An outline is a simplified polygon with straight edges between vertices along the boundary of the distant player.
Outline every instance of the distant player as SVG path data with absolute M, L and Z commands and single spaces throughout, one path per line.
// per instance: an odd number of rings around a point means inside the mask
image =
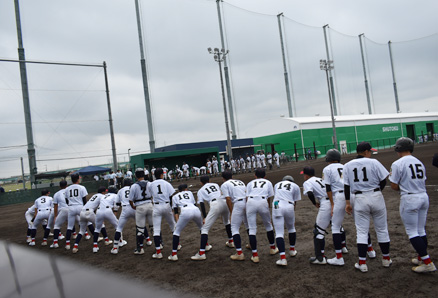
M 391 187 L 393 190 L 400 191 L 401 196 L 400 209 L 400 215 L 411 244 L 417 253 L 419 257 L 412 259 L 412 264 L 418 265 L 411 270 L 419 273 L 432 272 L 437 270 L 434 264 L 431 260 L 427 252 L 427 248 L 428 240 L 426 234 L 425 228 L 429 203 L 429 198 L 427 194 L 425 185 L 426 177 L 426 170 L 422 162 L 412 155 L 414 148 L 414 143 L 410 138 L 402 137 L 397 140 L 394 149 L 400 158 L 392 164 L 390 177 Z
M 370 224 L 370 219 L 372 218 L 383 257 L 382 262 L 383 267 L 390 267 L 392 261 L 390 258 L 390 241 L 387 224 L 387 214 L 385 202 L 381 190 L 383 190 L 386 184 L 386 179 L 389 173 L 379 161 L 370 158 L 372 154 L 372 146 L 367 142 L 363 142 L 358 144 L 356 149 L 358 156 L 354 159 L 344 165 L 343 175 L 344 183 L 344 193 L 346 201 L 346 212 L 349 214 L 354 211 L 354 217 L 356 227 L 359 262 L 355 264 L 355 268 L 363 272 L 367 272 L 368 268 L 366 264 L 366 259 L 368 247 L 368 235 Z M 354 210 L 350 204 L 350 193 L 355 194 L 354 205 Z
M 325 235 L 329 233 L 326 230 L 330 224 L 331 218 L 331 212 L 333 203 L 327 195 L 325 185 L 322 179 L 315 176 L 315 172 L 313 168 L 307 165 L 300 173 L 304 175 L 303 194 L 308 196 L 311 201 L 318 209 L 318 211 L 313 232 L 314 236 L 314 243 L 315 257 L 311 257 L 309 260 L 311 264 L 323 265 L 328 264 L 325 255 Z
M 62 225 L 68 220 L 68 202 L 66 201 L 66 197 L 65 190 L 67 186 L 67 181 L 63 180 L 59 183 L 61 189 L 53 195 L 54 221 L 54 232 L 53 243 L 49 248 L 59 248 L 58 240 L 60 235 L 60 229 Z
M 274 195 L 273 187 L 271 182 L 264 178 L 266 174 L 264 168 L 258 168 L 255 172 L 255 179 L 247 184 L 247 209 L 246 209 L 249 228 L 250 245 L 252 250 L 252 254 L 251 261 L 255 263 L 259 263 L 259 258 L 257 248 L 257 242 L 256 238 L 257 228 L 257 214 L 260 214 L 261 217 L 266 230 L 270 248 L 270 254 L 273 255 L 279 252 L 275 245 L 275 238 L 272 224 L 271 223 L 271 216 L 269 210 L 271 199 Z
M 179 192 L 172 197 L 172 206 L 174 211 L 174 215 L 176 223 L 175 229 L 173 233 L 172 250 L 172 254 L 167 258 L 171 261 L 177 261 L 178 259 L 177 253 L 179 244 L 180 235 L 182 231 L 189 221 L 193 220 L 200 230 L 202 227 L 202 220 L 201 213 L 199 209 L 196 205 L 195 199 L 191 191 L 188 191 L 187 184 L 181 184 L 178 188 Z
M 104 225 L 104 221 L 110 222 L 111 225 L 116 229 L 118 224 L 118 220 L 115 215 L 113 209 L 115 207 L 117 195 L 117 186 L 110 186 L 108 189 L 108 193 L 102 198 L 100 199 L 100 203 L 98 209 L 96 213 L 96 219 L 94 235 L 93 240 L 93 253 L 97 253 L 99 251 L 98 242 L 98 238 L 101 231 L 105 240 L 105 245 L 109 245 L 114 242 L 109 239 Z
M 327 264 L 342 266 L 344 265 L 343 253 L 348 253 L 348 249 L 346 247 L 345 233 L 342 225 L 345 215 L 345 211 L 346 203 L 344 193 L 344 187 L 342 175 L 343 165 L 340 163 L 341 159 L 341 153 L 335 149 L 329 149 L 326 154 L 326 160 L 329 164 L 323 170 L 323 181 L 325 185 L 328 198 L 333 202 L 332 209 L 332 229 L 333 241 L 335 249 L 336 257 L 327 260 Z
M 297 252 L 295 249 L 296 238 L 295 219 L 295 210 L 296 202 L 302 199 L 301 198 L 300 189 L 298 185 L 294 183 L 294 178 L 288 174 L 279 182 L 274 187 L 275 194 L 273 202 L 272 217 L 275 230 L 277 246 L 280 254 L 280 259 L 275 263 L 280 266 L 286 266 L 287 264 L 285 249 L 284 234 L 284 224 L 287 227 L 289 239 L 289 255 L 292 257 L 296 256 Z

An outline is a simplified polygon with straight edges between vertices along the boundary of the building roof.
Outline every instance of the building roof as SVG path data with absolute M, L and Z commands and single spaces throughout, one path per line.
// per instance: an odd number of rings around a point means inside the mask
M 246 132 L 248 137 L 258 137 L 294 131 L 304 129 L 311 129 L 332 128 L 332 120 L 330 116 L 316 116 L 314 117 L 300 117 L 288 118 L 284 117 L 272 119 L 254 126 Z M 382 124 L 401 123 L 423 121 L 438 121 L 438 112 L 424 112 L 422 113 L 407 113 L 387 114 L 357 115 L 347 115 L 335 116 L 335 123 L 336 127 L 361 126 L 365 125 Z

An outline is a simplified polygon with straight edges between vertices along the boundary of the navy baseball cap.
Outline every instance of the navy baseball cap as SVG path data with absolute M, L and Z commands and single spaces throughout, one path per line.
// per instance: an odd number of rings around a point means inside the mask
M 309 166 L 305 166 L 307 167 L 304 167 L 302 171 L 301 170 L 300 174 L 305 174 L 309 176 L 313 176 L 315 175 L 315 171 L 313 167 Z
M 370 151 L 374 150 L 370 144 L 371 143 L 366 142 L 362 142 L 358 144 L 356 149 L 357 153 L 368 151 Z

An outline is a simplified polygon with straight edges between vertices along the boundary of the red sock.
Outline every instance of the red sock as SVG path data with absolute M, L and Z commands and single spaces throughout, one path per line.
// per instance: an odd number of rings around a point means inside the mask
M 368 246 L 368 250 L 366 251 L 373 251 L 373 247 L 372 246 Z
M 283 255 L 280 255 L 281 260 L 282 259 L 286 259 L 286 255 L 285 254 L 281 254 Z
M 178 255 L 177 254 L 177 252 L 176 251 L 172 251 L 172 256 Z
M 161 249 L 156 249 L 156 254 L 160 254 L 161 253 Z
M 426 258 L 426 259 L 421 260 L 425 263 L 423 264 L 426 264 L 427 265 L 431 263 L 431 259 L 430 258 Z
M 205 254 L 205 251 L 201 251 L 200 249 L 199 254 L 201 256 Z
M 237 253 L 239 255 L 243 254 L 242 253 L 242 250 L 238 250 Z
M 359 265 L 361 265 L 366 264 L 366 260 L 359 260 Z
M 343 257 L 342 253 L 336 253 L 337 260 L 338 259 L 343 258 Z
M 388 260 L 390 260 L 390 256 L 383 256 L 383 259 Z
M 252 253 L 253 255 L 253 257 L 258 257 L 258 252 L 257 251 Z
M 270 245 L 270 249 L 275 249 L 275 245 Z

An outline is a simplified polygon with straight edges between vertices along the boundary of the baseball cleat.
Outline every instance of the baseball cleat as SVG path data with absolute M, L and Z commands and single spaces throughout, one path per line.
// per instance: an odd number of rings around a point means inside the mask
M 62 240 L 66 238 L 65 237 L 62 233 L 60 236 L 59 234 L 58 240 Z
M 277 247 L 274 249 L 270 249 L 270 255 L 274 255 L 278 253 L 279 251 Z
M 234 242 L 227 241 L 225 244 L 226 246 L 231 248 L 235 248 Z
M 387 260 L 389 259 L 382 259 L 382 263 L 383 267 L 386 267 L 387 268 L 391 266 L 392 262 L 392 261 L 391 259 Z
M 280 266 L 287 266 L 287 260 L 285 259 L 280 259 L 276 261 L 276 264 Z
M 51 237 L 55 236 L 54 235 L 51 231 L 48 236 Z
M 247 243 L 245 247 L 247 248 L 245 249 L 251 249 L 251 247 L 249 243 Z
M 342 253 L 344 254 L 348 254 L 349 251 L 348 251 L 347 247 L 342 247 Z
M 59 248 L 59 244 L 58 243 L 54 243 L 50 245 L 50 248 L 55 248 L 53 249 Z
M 85 236 L 85 240 L 87 240 L 91 239 L 91 235 L 87 234 Z
M 118 254 L 118 247 L 113 247 L 111 251 L 111 254 Z
M 368 271 L 368 268 L 366 264 L 359 265 L 359 263 L 355 263 L 355 268 L 361 271 L 361 272 L 365 272 L 364 273 Z
M 237 254 L 234 254 L 230 256 L 231 260 L 240 261 L 246 260 L 245 259 L 244 255 L 243 253 L 239 255 L 240 254 L 235 253 Z
M 152 256 L 152 258 L 157 259 L 162 259 L 163 257 L 162 253 L 156 254 L 158 253 L 154 253 Z
M 70 250 L 70 245 L 66 245 L 65 248 L 66 250 Z
M 75 233 L 72 235 L 72 239 L 76 239 L 77 237 L 77 233 Z
M 111 240 L 106 240 L 105 243 L 106 247 L 107 246 L 113 243 L 113 241 Z
M 93 253 L 97 253 L 99 250 L 99 248 L 97 247 L 93 247 Z
M 152 244 L 152 242 L 153 241 L 150 240 L 146 241 L 146 245 L 149 246 L 153 245 Z
M 208 244 L 207 246 L 206 244 L 205 251 L 210 251 L 212 249 L 212 245 Z
M 134 252 L 135 255 L 140 255 L 144 254 L 144 250 L 142 247 L 139 251 L 137 248 Z
M 47 246 L 47 241 L 43 241 L 41 244 L 41 246 Z
M 195 255 L 190 258 L 193 260 L 206 260 L 206 256 L 205 254 L 201 255 L 198 253 L 195 254 Z
M 102 237 L 98 237 L 98 242 L 100 242 L 105 239 Z
M 120 241 L 118 246 L 121 247 L 125 246 L 126 244 L 127 246 L 127 241 L 123 240 L 121 241 Z
M 177 250 L 179 250 L 177 251 L 181 250 L 182 246 L 181 244 L 178 244 Z
M 327 263 L 330 265 L 342 266 L 346 263 L 344 263 L 344 259 L 342 258 L 338 259 L 337 257 L 333 257 L 335 258 L 327 259 Z
M 413 271 L 419 273 L 424 273 L 433 272 L 437 270 L 436 267 L 432 261 L 431 263 L 427 264 L 423 264 L 412 268 Z
M 78 248 L 74 247 L 72 250 L 72 253 L 76 254 L 78 252 Z
M 164 244 L 160 243 L 160 249 L 163 249 L 163 245 Z
M 31 238 L 32 237 L 28 237 L 27 236 L 26 243 L 30 243 L 32 241 Z
M 375 250 L 370 250 L 372 251 L 367 251 L 367 254 L 370 259 L 376 258 L 376 254 Z
M 29 242 L 29 246 L 35 246 L 35 242 L 34 241 L 30 241 L 32 242 Z
M 169 257 L 168 255 L 168 260 L 173 261 L 178 261 L 178 259 L 177 255 L 170 255 Z
M 291 250 L 290 249 L 289 254 L 291 257 L 295 257 L 297 254 L 297 250 Z
M 311 257 L 309 260 L 310 263 L 312 264 L 323 265 L 327 264 L 327 261 L 325 257 L 322 257 L 322 260 L 320 260 L 316 257 Z
M 423 264 L 423 261 L 422 260 L 418 260 L 418 258 L 414 258 L 411 260 L 412 264 L 413 264 L 418 266 Z
M 252 262 L 255 263 L 259 263 L 259 257 L 257 256 L 252 256 L 251 259 Z

